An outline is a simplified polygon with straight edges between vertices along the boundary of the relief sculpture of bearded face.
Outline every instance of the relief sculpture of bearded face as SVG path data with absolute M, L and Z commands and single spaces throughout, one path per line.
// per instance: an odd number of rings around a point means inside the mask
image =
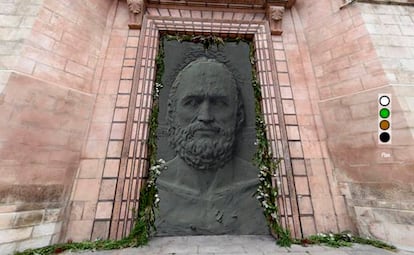
M 177 153 L 188 165 L 201 170 L 219 168 L 226 164 L 232 157 L 234 149 L 235 135 L 243 121 L 243 108 L 241 103 L 240 94 L 236 82 L 228 68 L 223 64 L 211 59 L 200 59 L 191 63 L 179 73 L 172 87 L 169 105 L 169 119 L 170 125 L 169 129 L 170 143 Z
M 160 200 L 159 209 L 159 217 L 156 224 L 159 235 L 242 234 L 266 234 L 267 230 L 261 209 L 258 202 L 253 196 L 258 186 L 257 169 L 251 163 L 237 156 L 235 152 L 236 142 L 236 136 L 244 123 L 244 109 L 240 89 L 233 72 L 225 64 L 213 59 L 203 57 L 193 61 L 180 70 L 171 85 L 167 109 L 168 139 L 175 153 L 175 157 L 166 163 L 167 169 L 162 172 L 157 181 Z

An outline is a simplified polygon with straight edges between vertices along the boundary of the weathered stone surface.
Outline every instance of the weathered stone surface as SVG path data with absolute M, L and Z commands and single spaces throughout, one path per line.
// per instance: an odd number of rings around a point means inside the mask
M 0 244 L 0 249 L 2 253 L 7 254 L 11 254 L 16 251 L 17 245 L 17 243 L 13 242 L 14 243 L 10 243 Z
M 23 212 L 16 214 L 15 222 L 14 223 L 15 227 L 31 226 L 39 224 L 42 220 L 44 211 L 43 210 L 41 211 L 35 211 Z
M 27 239 L 31 236 L 33 229 L 33 227 L 24 227 L 22 228 L 8 229 L 4 230 L 0 230 L 0 240 L 4 243 L 14 242 Z
M 56 223 L 56 222 L 52 223 L 42 224 L 40 225 L 34 226 L 32 235 L 35 239 L 35 237 L 50 236 L 54 234 L 59 233 L 61 228 L 62 224 L 61 222 Z
M 52 239 L 52 236 L 48 235 L 49 236 L 33 237 L 28 240 L 21 242 L 18 243 L 17 248 L 16 250 L 23 251 L 30 248 L 32 249 L 34 248 L 38 248 L 46 246 L 50 244 Z
M 4 186 L 0 187 L 0 201 L 4 203 L 11 201 L 18 201 L 35 203 L 36 202 L 55 202 L 60 200 L 62 195 L 63 189 L 64 187 L 61 185 L 46 185 L 48 186 L 40 185 L 36 185 L 25 184 L 21 185 L 12 185 Z M 25 209 L 29 209 L 27 206 Z
M 0 213 L 0 229 L 5 229 L 12 228 L 13 226 L 14 221 L 16 213 Z

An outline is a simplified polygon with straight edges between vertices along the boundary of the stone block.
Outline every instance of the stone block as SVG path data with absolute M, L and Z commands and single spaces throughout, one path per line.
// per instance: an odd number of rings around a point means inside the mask
M 132 79 L 134 74 L 134 68 L 132 67 L 123 67 L 121 73 L 121 79 Z
M 111 128 L 111 124 L 109 123 L 96 122 L 92 122 L 90 126 L 89 137 L 90 140 L 105 140 L 109 138 L 109 136 Z
M 98 202 L 96 213 L 96 219 L 110 219 L 112 214 L 113 202 Z
M 283 113 L 286 114 L 294 114 L 296 113 L 295 108 L 294 101 L 292 100 L 282 100 L 283 108 Z
M 86 143 L 86 145 L 83 154 L 85 158 L 104 158 L 105 156 L 107 144 L 107 141 L 103 140 L 88 140 Z
M 93 221 L 89 220 L 84 220 L 86 221 L 70 221 L 68 225 L 68 229 L 66 235 L 66 239 L 63 241 L 71 240 L 76 242 L 79 241 L 89 240 L 90 238 L 91 233 L 92 229 Z
M 17 243 L 13 242 L 14 243 L 0 243 L 0 250 L 2 253 L 3 254 L 12 254 L 16 251 L 17 247 Z M 1 8 L 1 3 L 0 6 Z
M 327 233 L 325 232 L 330 232 L 337 233 L 338 231 L 337 221 L 336 217 L 332 212 L 328 213 L 316 213 L 316 211 L 314 216 L 315 218 L 315 222 L 317 230 L 318 233 L 322 232 Z
M 107 239 L 109 234 L 109 231 L 110 221 L 95 221 L 94 225 L 91 239 L 93 240 L 98 239 Z
M 318 129 L 314 126 L 307 126 L 303 125 L 299 127 L 300 131 L 300 137 L 302 141 L 317 141 L 319 140 L 318 133 L 316 133 L 320 130 Z
M 42 224 L 35 226 L 34 225 L 32 236 L 33 238 L 45 236 L 49 236 L 49 240 L 52 235 L 60 232 L 62 225 L 61 221 L 56 223 L 52 223 Z
M 0 14 L 0 22 L 2 25 L 2 27 L 17 27 L 19 26 L 21 22 L 23 17 L 21 16 L 8 15 L 4 15 Z
M 303 157 L 302 144 L 301 142 L 289 142 L 289 146 L 290 156 L 293 158 L 301 158 Z
M 299 195 L 308 195 L 310 194 L 308 182 L 308 178 L 306 177 L 294 177 L 296 192 Z
M 21 228 L 16 228 L 12 229 L 0 230 L 0 239 L 2 242 L 3 243 L 15 242 L 27 239 L 31 236 L 33 229 L 33 227 L 25 227 Z
M 315 222 L 313 217 L 300 217 L 300 219 L 303 231 L 303 235 L 306 237 L 307 236 L 316 234 Z
M 328 199 L 330 192 L 330 186 L 328 182 L 328 178 L 325 176 L 309 176 L 309 186 L 311 191 L 312 197 L 312 199 L 321 199 L 323 200 Z M 325 206 L 320 200 L 318 201 L 321 202 L 321 206 Z M 315 206 L 314 204 L 315 210 L 318 208 L 316 204 Z M 320 211 L 324 211 L 323 207 Z
M 103 169 L 102 163 L 103 161 L 96 159 L 83 159 L 82 161 L 81 159 L 80 165 L 79 178 L 86 178 L 91 179 L 100 178 L 102 174 L 102 167 Z
M 86 66 L 72 61 L 68 61 L 64 70 L 75 75 L 86 79 L 87 80 L 92 80 L 93 76 L 93 70 Z
M 71 202 L 70 211 L 70 217 L 69 215 L 70 220 L 81 220 L 84 208 L 85 201 L 73 201 Z
M 53 222 L 55 222 L 61 220 L 61 210 L 60 208 L 58 209 L 46 209 L 43 220 L 44 223 Z
M 120 83 L 119 78 L 117 79 L 112 78 L 107 74 L 109 73 L 103 73 L 101 83 L 100 81 L 99 89 L 98 93 L 102 95 L 109 95 L 114 96 L 119 92 L 118 89 L 118 84 Z M 94 82 L 94 86 L 97 87 L 99 83 L 95 79 Z
M 42 63 L 58 69 L 63 70 L 65 66 L 66 62 L 66 59 L 45 49 L 41 49 L 29 46 L 26 46 L 23 50 L 22 54 L 27 58 L 34 60 L 34 61 Z M 42 39 L 44 38 L 40 38 L 38 39 Z
M 309 174 L 310 178 L 317 177 L 322 178 L 320 179 L 327 178 L 327 173 L 326 169 L 328 169 L 329 165 L 329 161 L 323 159 L 319 159 L 315 158 L 315 159 L 306 160 L 307 167 Z
M 135 48 L 126 48 L 125 51 L 125 58 L 127 59 L 131 59 L 136 58 L 137 54 L 137 48 L 133 47 Z
M 82 216 L 82 220 L 93 220 L 95 218 L 96 212 L 97 203 L 95 202 L 85 202 L 84 204 Z
M 100 184 L 100 180 L 98 179 L 77 179 L 77 184 L 75 188 L 73 199 L 75 201 L 97 201 L 98 197 Z
M 14 226 L 15 227 L 31 226 L 39 224 L 42 220 L 43 218 L 44 210 L 41 210 L 37 211 L 32 211 L 26 212 L 16 213 L 15 217 Z
M 303 151 L 303 155 L 307 158 L 314 159 L 318 159 L 322 158 L 322 154 L 321 147 L 319 142 L 309 141 L 303 141 L 302 144 Z
M 0 213 L 0 229 L 8 229 L 13 227 L 13 225 L 16 213 Z
M 313 212 L 312 202 L 310 197 L 298 196 L 298 201 L 299 211 L 301 215 L 304 215 L 313 214 L 314 210 Z
M 115 190 L 117 182 L 117 180 L 115 179 L 108 179 L 110 180 L 104 179 L 102 182 L 100 190 L 99 199 L 102 200 L 113 200 L 115 195 Z
M 115 111 L 113 119 L 114 121 L 125 122 L 126 122 L 127 118 L 128 110 L 127 108 L 116 108 Z
M 116 107 L 128 107 L 129 105 L 130 96 L 128 95 L 118 95 L 117 98 Z
M 122 141 L 110 141 L 108 147 L 107 157 L 114 157 L 118 158 L 122 155 L 121 154 L 123 143 Z
M 17 243 L 17 249 L 15 250 L 22 251 L 23 251 L 30 248 L 31 249 L 43 247 L 48 245 L 51 244 L 52 236 L 48 235 L 49 236 L 34 237 L 24 241 L 20 242 Z
M 288 140 L 300 140 L 299 130 L 298 126 L 286 126 L 287 133 L 288 137 Z
M 292 166 L 294 175 L 306 175 L 307 173 L 305 164 L 304 160 L 298 159 L 293 159 L 292 162 Z
M 17 5 L 11 2 L 4 2 L 0 3 L 0 13 L 3 14 L 15 14 L 17 10 Z
M 118 176 L 120 160 L 116 159 L 107 159 L 105 162 L 105 164 L 103 176 L 106 177 L 116 177 Z

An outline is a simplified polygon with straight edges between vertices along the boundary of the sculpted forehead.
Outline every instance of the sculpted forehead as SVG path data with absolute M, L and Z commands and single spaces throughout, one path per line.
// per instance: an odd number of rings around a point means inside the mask
M 236 85 L 235 81 L 231 73 L 225 65 L 217 62 L 208 62 L 207 61 L 193 64 L 184 69 L 177 78 L 177 81 L 180 83 L 177 91 L 179 96 L 183 96 L 183 94 L 194 93 L 198 93 L 216 95 L 216 94 L 223 95 L 231 96 L 232 95 L 236 96 L 237 92 Z

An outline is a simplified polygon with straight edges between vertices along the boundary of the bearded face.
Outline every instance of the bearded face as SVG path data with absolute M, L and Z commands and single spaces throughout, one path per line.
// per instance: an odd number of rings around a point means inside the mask
M 235 138 L 235 133 L 241 125 L 244 120 L 244 113 L 240 98 L 240 94 L 235 80 L 229 69 L 223 64 L 211 59 L 200 59 L 191 63 L 178 74 L 176 79 L 171 88 L 168 109 L 169 133 L 171 145 L 178 155 L 189 165 L 194 168 L 203 170 L 208 169 L 216 169 L 222 167 L 231 160 L 233 153 Z
M 169 129 L 170 139 L 170 143 L 180 157 L 190 166 L 198 170 L 217 169 L 223 167 L 227 162 L 231 160 L 233 153 L 235 137 L 234 133 L 235 129 L 225 129 L 216 125 L 209 125 L 207 126 L 201 123 L 193 123 L 185 127 L 179 127 L 175 122 Z M 216 133 L 216 135 L 195 137 L 198 132 L 205 132 L 205 130 L 211 130 L 211 134 Z

